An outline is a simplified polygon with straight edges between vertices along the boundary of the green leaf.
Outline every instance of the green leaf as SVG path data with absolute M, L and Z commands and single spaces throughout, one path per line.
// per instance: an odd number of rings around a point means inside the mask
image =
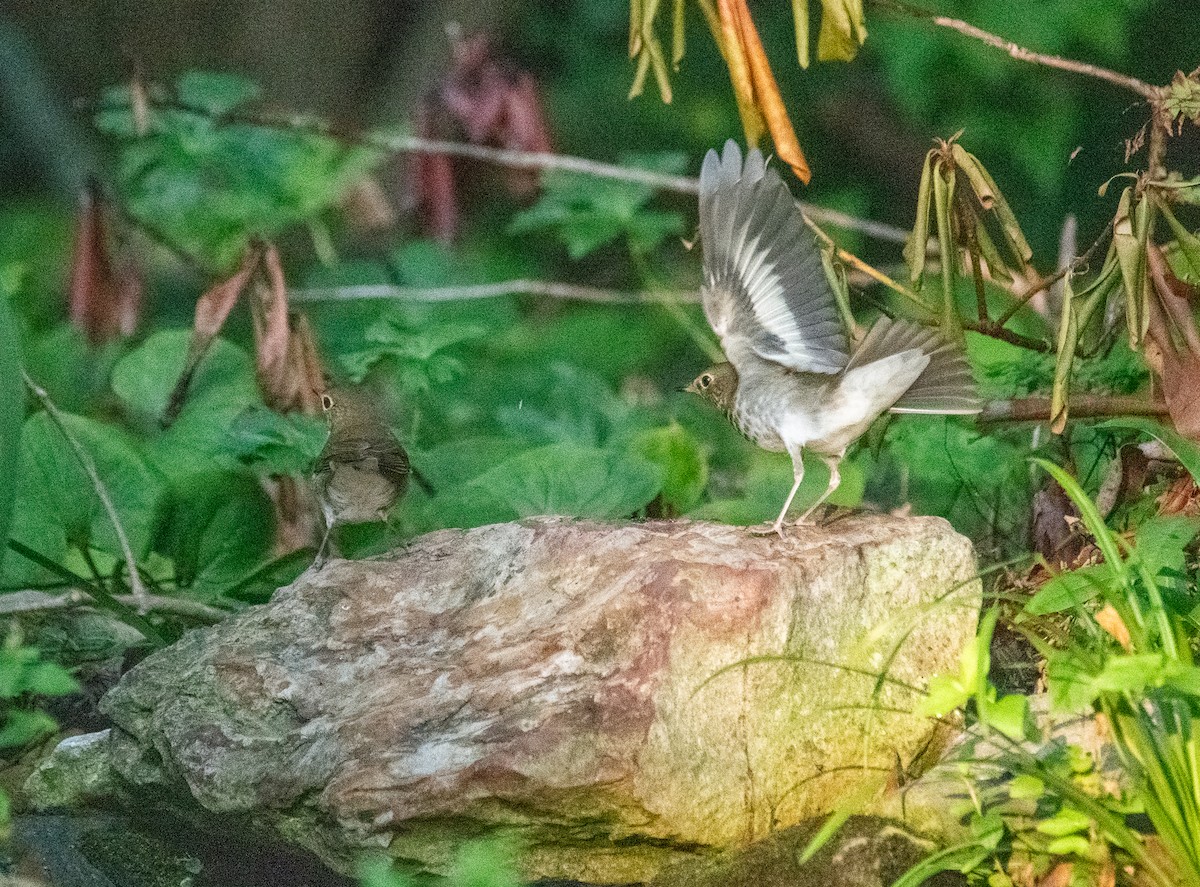
M 1045 793 L 1045 783 L 1034 775 L 1026 773 L 1020 773 L 1013 778 L 1009 785 L 1009 796 L 1016 800 L 1041 798 Z
M 986 704 L 986 715 L 985 720 L 992 727 L 1010 739 L 1019 741 L 1025 737 L 1030 720 L 1029 713 L 1028 698 L 1018 693 L 1002 696 L 998 701 Z
M 1073 834 L 1050 841 L 1046 846 L 1046 853 L 1056 856 L 1076 855 L 1086 857 L 1090 855 L 1090 845 L 1087 838 L 1077 834 Z
M 633 438 L 630 445 L 631 451 L 660 466 L 664 473 L 661 494 L 663 502 L 676 514 L 685 512 L 698 502 L 708 482 L 708 464 L 697 441 L 680 424 L 674 423 L 668 426 L 642 431 Z
M 203 110 L 212 116 L 219 116 L 258 97 L 261 89 L 252 81 L 237 74 L 197 71 L 188 71 L 179 78 L 176 88 L 180 101 L 189 107 Z
M 1053 816 L 1039 820 L 1035 827 L 1038 832 L 1044 834 L 1055 837 L 1059 837 L 1089 829 L 1092 823 L 1090 817 L 1071 807 L 1065 806 Z
M 18 491 L 17 481 L 20 464 L 20 438 L 25 409 L 25 394 L 21 376 L 21 362 L 16 322 L 10 307 L 10 297 L 17 287 L 18 275 L 14 266 L 0 267 L 0 575 L 3 575 L 3 563 Z
M 222 339 L 215 339 L 192 379 L 184 407 L 174 423 L 166 431 L 158 430 L 158 422 L 184 363 L 190 331 L 175 329 L 154 334 L 140 347 L 118 363 L 113 373 L 113 388 L 132 414 L 140 418 L 147 429 L 146 456 L 175 488 L 187 485 L 191 477 L 209 474 L 225 459 L 229 469 L 238 466 L 230 450 L 229 428 L 245 409 L 261 404 L 250 357 L 244 350 Z
M 16 709 L 10 709 L 0 730 L 0 748 L 20 747 L 57 730 L 57 724 L 49 715 L 41 711 L 27 711 Z
M 299 413 L 283 415 L 263 406 L 254 405 L 247 408 L 235 417 L 227 432 L 224 449 L 240 462 L 253 467 L 257 473 L 268 475 L 292 475 L 307 474 L 323 447 L 328 435 L 327 423 L 319 419 Z
M 510 233 L 519 234 L 549 229 L 563 240 L 571 257 L 578 260 L 625 234 L 636 251 L 643 253 L 651 251 L 669 235 L 683 233 L 683 218 L 677 213 L 647 210 L 643 207 L 654 196 L 654 189 L 648 185 L 604 179 L 572 172 L 552 171 L 543 175 L 543 194 L 538 203 L 514 217 L 509 228 Z M 682 165 L 682 155 L 658 155 L 651 157 L 636 157 L 627 161 L 630 166 L 676 172 Z
M 23 430 L 19 510 L 40 517 L 23 525 L 13 537 L 51 557 L 55 556 L 43 547 L 44 538 L 27 534 L 36 525 L 58 527 L 70 545 L 90 546 L 120 557 L 121 551 L 113 526 L 90 480 L 63 434 L 46 413 L 41 412 L 28 419 Z M 121 430 L 81 416 L 63 414 L 64 425 L 91 459 L 111 498 L 136 558 L 146 555 L 158 523 L 166 489 L 161 476 L 142 457 L 133 438 Z
M 1057 574 L 1043 585 L 1025 605 L 1025 612 L 1034 615 L 1054 613 L 1082 606 L 1103 593 L 1105 589 L 1113 580 L 1113 573 L 1107 564 L 1096 564 Z
M 176 328 L 154 333 L 138 348 L 121 359 L 113 369 L 112 389 L 132 414 L 154 423 L 161 417 L 185 363 L 192 330 Z M 226 420 L 259 400 L 252 362 L 246 350 L 218 337 L 212 343 L 192 378 L 182 416 L 192 412 L 209 414 L 215 410 Z
M 448 495 L 435 497 L 433 504 L 445 526 L 471 526 L 537 515 L 564 515 L 600 519 L 628 517 L 649 503 L 661 491 L 664 472 L 660 466 L 639 457 L 571 443 L 561 443 L 530 450 L 508 459 Z
M 249 477 L 210 470 L 181 482 L 175 491 L 175 508 L 158 542 L 159 551 L 173 560 L 177 583 L 182 587 L 190 587 L 193 594 L 214 597 L 237 585 L 260 568 L 269 559 L 274 539 L 274 515 L 271 503 L 258 482 Z
M 856 57 L 859 47 L 865 40 L 867 35 L 863 13 L 862 0 L 821 0 L 822 10 L 820 31 L 818 37 L 818 61 L 851 61 Z
M 61 696 L 80 691 L 80 685 L 67 669 L 53 662 L 39 661 L 26 670 L 24 677 L 24 690 L 30 693 L 43 696 Z
M 129 93 L 109 95 L 110 101 L 98 116 L 97 124 L 124 137 L 115 171 L 116 186 L 129 214 L 152 223 L 158 235 L 211 269 L 222 273 L 234 266 L 253 235 L 272 237 L 294 226 L 307 224 L 338 203 L 348 188 L 369 174 L 383 155 L 377 150 L 359 145 L 348 146 L 332 138 L 304 130 L 214 120 L 254 96 L 255 87 L 238 76 L 193 72 L 180 79 L 177 91 L 184 102 L 194 108 L 159 107 L 153 112 L 151 129 L 142 137 L 132 138 Z

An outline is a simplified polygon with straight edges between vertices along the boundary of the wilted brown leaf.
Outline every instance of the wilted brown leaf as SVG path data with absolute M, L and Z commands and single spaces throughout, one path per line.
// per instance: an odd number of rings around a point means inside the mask
M 97 344 L 132 332 L 136 327 L 141 301 L 141 284 L 139 276 L 132 265 L 123 265 L 120 274 L 115 273 L 109 253 L 104 208 L 98 186 L 92 182 L 83 192 L 79 205 L 68 295 L 70 319 L 85 335 L 89 343 Z
M 1147 249 L 1146 258 L 1153 290 L 1147 301 L 1147 334 L 1160 352 L 1163 394 L 1175 429 L 1189 439 L 1200 441 L 1200 336 L 1192 314 L 1193 288 L 1170 274 L 1160 249 L 1152 245 Z
M 315 336 L 311 325 L 304 313 L 295 313 L 291 319 L 291 335 L 289 343 L 289 360 L 294 387 L 294 393 L 291 407 L 309 415 L 319 415 L 322 411 L 319 393 L 326 387 L 324 367 L 320 358 Z
M 175 385 L 161 419 L 163 426 L 169 426 L 177 417 L 184 403 L 190 382 L 200 362 L 223 325 L 234 305 L 260 262 L 262 251 L 261 244 L 252 244 L 246 251 L 239 269 L 229 278 L 214 285 L 201 296 L 196 305 L 193 328 L 183 369 Z
M 1074 873 L 1074 862 L 1063 861 L 1056 864 L 1040 881 L 1038 887 L 1069 887 Z
M 1111 604 L 1107 604 L 1095 614 L 1095 620 L 1099 626 L 1119 643 L 1126 652 L 1131 651 L 1131 638 L 1127 627 L 1116 610 Z
M 252 313 L 255 348 L 256 375 L 265 405 L 285 413 L 291 399 L 288 356 L 289 332 L 286 284 L 278 252 L 274 245 L 270 244 L 264 250 L 262 264 L 267 280 L 259 280 L 255 286 L 255 297 L 252 303 Z

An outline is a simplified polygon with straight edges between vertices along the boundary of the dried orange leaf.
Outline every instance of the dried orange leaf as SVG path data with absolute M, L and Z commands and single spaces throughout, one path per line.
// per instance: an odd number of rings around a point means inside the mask
M 744 0 L 735 0 L 734 9 L 737 16 L 738 31 L 750 72 L 755 103 L 765 120 L 779 157 L 790 166 L 797 177 L 807 185 L 811 179 L 811 173 L 798 141 L 761 41 Z
M 744 6 L 744 0 L 718 0 L 718 11 L 722 33 L 721 46 L 725 58 L 748 145 L 757 145 L 766 130 L 766 123 L 755 99 L 752 75 L 740 28 L 738 6 Z
M 326 388 L 324 369 L 319 353 L 314 333 L 306 315 L 300 313 L 293 316 L 289 346 L 289 363 L 291 364 L 296 396 L 292 406 L 309 415 L 318 415 L 322 412 L 319 393 Z
M 1095 614 L 1095 620 L 1100 627 L 1117 641 L 1128 653 L 1131 649 L 1131 638 L 1127 627 L 1116 609 L 1111 604 L 1107 604 Z

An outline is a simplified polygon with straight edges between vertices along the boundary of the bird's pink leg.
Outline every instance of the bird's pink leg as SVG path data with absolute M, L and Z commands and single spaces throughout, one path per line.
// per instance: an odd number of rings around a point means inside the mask
M 764 535 L 774 532 L 781 538 L 784 538 L 783 527 L 784 519 L 801 484 L 804 476 L 804 468 L 800 449 L 796 449 L 791 455 L 793 463 L 794 483 L 778 517 L 768 529 L 755 529 L 754 533 Z
M 836 489 L 840 483 L 840 474 L 839 470 L 840 456 L 822 456 L 823 460 L 829 468 L 830 474 L 828 486 L 824 492 L 801 516 L 795 524 L 802 524 Z

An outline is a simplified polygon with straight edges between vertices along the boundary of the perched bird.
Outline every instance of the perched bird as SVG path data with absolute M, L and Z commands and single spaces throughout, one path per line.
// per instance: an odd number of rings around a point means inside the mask
M 334 388 L 321 394 L 321 403 L 327 417 L 330 432 L 326 443 L 314 466 L 314 480 L 325 523 L 325 531 L 316 560 L 321 561 L 335 524 L 385 521 L 388 511 L 405 495 L 410 475 L 428 492 L 432 492 L 424 478 L 412 470 L 407 453 L 390 429 L 379 417 L 372 404 L 363 393 Z
M 980 409 L 969 367 L 961 350 L 930 329 L 885 317 L 876 322 L 859 345 L 851 351 L 817 245 L 787 187 L 758 150 L 750 151 L 744 162 L 738 145 L 727 141 L 722 157 L 710 149 L 701 170 L 699 208 L 704 275 L 701 298 L 707 319 L 720 340 L 727 361 L 708 368 L 685 389 L 714 402 L 746 437 L 769 451 L 786 451 L 792 459 L 795 482 L 772 529 L 782 537 L 784 519 L 803 478 L 802 450 L 808 449 L 820 455 L 831 469 L 827 490 L 797 522 L 802 522 L 839 484 L 838 464 L 848 448 L 884 411 L 943 414 L 971 414 Z

